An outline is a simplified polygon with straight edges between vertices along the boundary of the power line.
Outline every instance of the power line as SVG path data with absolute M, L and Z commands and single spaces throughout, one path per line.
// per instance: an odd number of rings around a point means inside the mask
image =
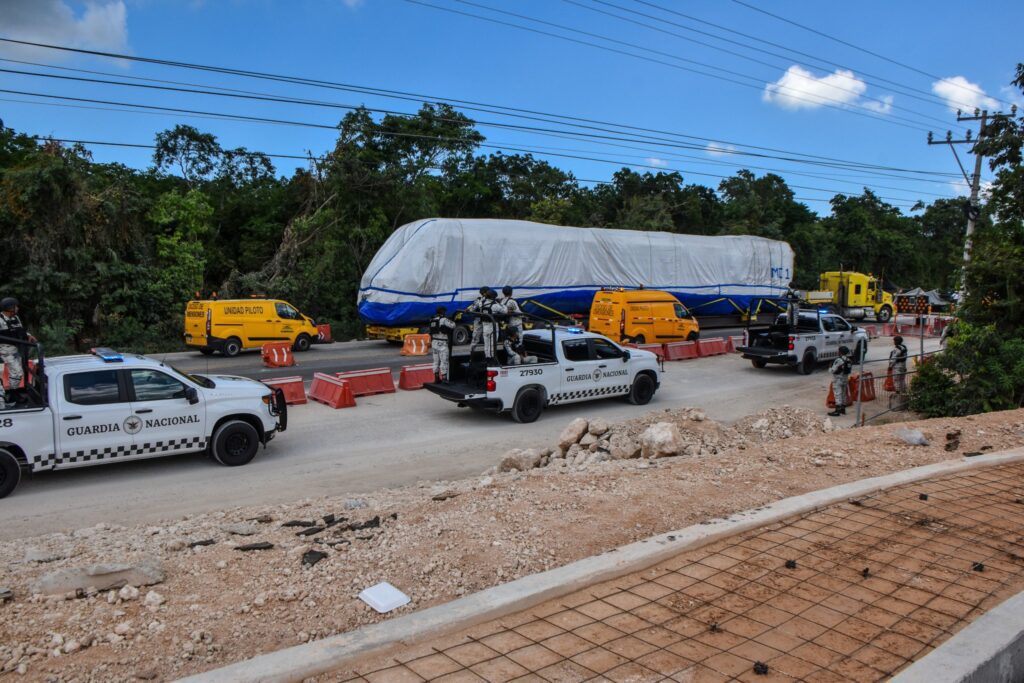
M 608 159 L 580 154 L 572 154 L 557 152 L 539 152 L 528 147 L 482 143 L 473 143 L 480 147 L 501 150 L 508 150 L 527 153 L 630 167 L 638 167 L 663 172 L 676 172 L 684 175 L 693 175 L 724 179 L 732 178 L 731 176 L 650 164 L 643 164 L 615 159 Z M 218 113 L 152 105 L 106 101 L 92 98 L 80 98 L 0 89 L 1 92 L 25 96 L 32 96 L 82 102 L 131 107 L 177 113 L 217 115 Z M 241 120 L 255 122 L 266 122 L 284 125 L 291 125 L 324 129 L 337 130 L 337 126 L 308 122 L 291 121 L 283 119 L 234 114 L 230 116 Z M 379 130 L 379 134 L 387 136 L 440 141 L 466 142 L 455 138 Z M 833 189 L 792 184 L 786 183 L 789 187 L 836 194 L 846 194 L 845 192 Z M 913 198 L 878 196 L 883 199 L 897 201 L 913 201 Z
M 945 80 L 944 78 L 891 58 L 863 47 L 854 44 L 829 34 L 773 13 L 740 0 L 733 0 L 733 2 L 752 10 L 766 15 L 783 22 L 797 27 L 835 42 L 875 57 L 882 60 L 936 80 Z M 949 83 L 960 89 L 977 94 L 976 90 L 954 83 Z M 993 98 L 1002 104 L 1008 104 L 1007 102 Z
M 405 2 L 476 19 L 583 45 L 684 71 L 690 72 L 761 91 L 763 82 L 760 78 L 743 74 L 738 75 L 756 82 L 748 83 L 691 68 L 638 54 L 521 25 L 451 8 L 434 5 L 422 0 L 404 0 Z M 801 100 L 905 128 L 925 131 L 915 121 L 895 116 L 883 116 L 865 106 L 829 104 L 838 101 L 833 98 L 821 98 L 829 101 L 814 100 L 794 95 L 788 95 L 794 99 Z M 460 3 L 485 8 L 491 11 L 518 17 L 543 24 L 558 26 L 564 30 L 590 35 L 594 34 L 540 20 L 527 17 L 503 10 L 488 7 L 464 0 L 454 0 Z M 664 54 L 659 51 L 626 43 L 634 48 L 657 54 Z M 694 63 L 702 63 L 672 55 L 673 59 Z M 613 38 L 601 37 L 601 39 L 616 43 L 623 43 Z M 711 65 L 703 64 L 709 68 L 727 71 Z M 776 86 L 782 89 L 793 90 L 786 86 Z
M 237 91 L 219 92 L 186 87 L 137 83 L 127 83 L 111 80 L 59 75 L 0 68 L 0 72 L 65 80 L 149 89 L 255 100 L 354 110 L 360 106 L 314 100 L 292 98 L 280 96 Z M 543 135 L 569 135 L 593 139 L 603 143 L 608 140 L 618 140 L 651 144 L 652 140 L 635 140 L 613 136 L 599 135 L 554 129 L 533 127 L 486 121 L 474 121 L 476 125 L 537 133 Z M 670 141 L 654 139 L 653 142 L 673 147 L 688 149 L 707 149 L 687 143 L 683 144 Z M 366 107 L 370 111 L 407 117 L 415 116 L 404 112 Z M 781 159 L 814 165 L 845 168 L 850 166 L 827 164 L 775 157 Z M 456 123 L 466 123 L 462 120 L 434 116 L 437 120 Z M 745 153 L 751 156 L 764 156 Z
M 837 167 L 875 169 L 926 175 L 954 177 L 953 173 L 902 168 L 854 161 L 764 146 L 616 123 L 568 115 L 554 114 L 533 110 L 416 93 L 261 72 L 92 50 L 0 37 L 0 41 L 80 54 L 85 54 L 137 62 L 295 84 L 374 95 L 394 99 L 422 101 L 427 100 L 458 105 L 465 109 L 499 114 L 513 118 L 542 121 L 591 130 L 607 131 L 606 127 L 723 145 L 727 145 L 765 152 L 793 155 L 807 159 L 797 159 L 737 150 L 736 153 L 754 157 L 778 159 L 791 162 L 814 164 L 813 159 L 834 163 Z M 195 85 L 156 79 L 142 79 L 156 82 L 183 85 Z M 251 93 L 246 91 L 217 88 L 226 92 Z M 694 149 L 702 149 L 691 144 L 678 146 Z M 49 68 L 76 71 L 65 67 L 48 66 Z M 89 71 L 88 73 L 113 74 Z
M 925 178 L 914 178 L 878 172 L 871 174 L 826 175 L 801 172 L 790 169 L 785 169 L 732 162 L 676 153 L 666 154 L 662 150 L 605 142 L 603 146 L 647 152 L 645 155 L 620 155 L 635 158 L 650 159 L 652 154 L 672 160 L 693 160 L 699 165 L 725 166 L 737 169 L 755 170 L 788 175 L 813 178 L 854 185 L 863 187 L 866 183 L 844 179 L 849 178 L 873 179 L 879 177 L 890 177 L 918 183 L 922 182 L 933 183 L 948 186 L 948 181 L 937 180 Z M 78 104 L 69 104 L 0 98 L 0 101 L 5 101 L 31 105 L 88 110 L 108 111 L 138 115 L 165 115 L 161 112 L 141 111 L 114 107 L 103 107 Z M 946 198 L 950 195 L 929 192 L 913 188 L 884 185 L 871 182 L 872 187 L 920 194 L 942 198 Z M 598 154 L 603 152 L 570 148 L 530 145 L 530 153 L 544 154 L 549 151 L 562 151 Z M 179 114 L 187 118 L 220 120 L 233 120 L 231 115 L 209 114 Z M 495 147 L 503 149 L 516 143 L 497 142 L 492 140 L 490 144 Z M 555 137 L 574 140 L 571 136 L 551 135 Z M 720 154 L 729 155 L 733 153 L 729 150 L 722 150 Z M 269 155 L 287 158 L 287 155 Z
M 588 6 L 577 0 L 562 0 L 563 2 L 628 23 L 693 43 L 773 69 L 785 69 L 786 67 L 742 54 L 742 53 L 689 37 L 682 34 L 595 7 Z M 872 109 L 880 106 L 879 112 L 890 109 L 909 112 L 921 118 L 943 123 L 947 126 L 948 120 L 932 116 L 904 106 L 894 104 L 890 101 L 872 96 L 864 96 L 861 91 L 821 80 L 819 84 L 830 89 L 853 95 L 855 99 L 862 99 L 877 103 Z M 603 0 L 590 0 L 597 3 L 664 23 L 681 27 L 685 29 L 695 31 L 679 24 L 641 12 L 619 6 Z M 739 44 L 738 41 L 730 41 L 721 37 L 713 36 L 717 39 Z M 703 31 L 696 31 L 707 35 L 713 35 Z M 746 45 L 746 49 L 757 49 Z M 837 97 L 833 101 L 843 101 Z M 770 54 L 775 54 L 762 50 L 758 50 Z
M 642 0 L 633 0 L 637 3 L 659 9 L 680 17 L 755 41 L 815 60 L 813 64 L 793 57 L 722 36 L 661 17 L 625 7 L 606 0 L 589 0 L 593 3 L 613 8 L 650 19 L 755 52 L 771 56 L 813 69 L 826 69 L 833 67 L 859 72 L 864 78 L 865 84 L 880 87 L 879 82 L 887 83 L 895 93 L 933 105 L 945 107 L 946 101 L 930 92 L 902 84 L 806 53 L 705 20 Z M 757 63 L 776 68 L 784 68 L 725 48 L 674 33 L 668 31 L 670 35 Z M 575 4 L 575 0 L 563 0 Z M 631 21 L 621 17 L 625 21 Z M 662 30 L 650 27 L 654 30 Z

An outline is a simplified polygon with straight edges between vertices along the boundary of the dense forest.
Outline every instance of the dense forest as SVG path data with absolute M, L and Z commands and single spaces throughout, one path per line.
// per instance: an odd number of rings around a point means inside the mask
M 886 286 L 952 289 L 957 283 L 965 222 L 965 199 L 939 199 L 907 215 L 866 189 L 860 196 L 835 195 L 828 215 L 822 218 L 798 200 L 781 176 L 740 171 L 714 188 L 688 182 L 678 173 L 617 171 L 610 182 L 590 187 L 560 169 L 528 154 L 479 153 L 484 138 L 470 119 L 448 105 L 424 104 L 415 117 L 375 116 L 361 109 L 342 118 L 334 148 L 283 175 L 262 153 L 223 148 L 215 137 L 183 124 L 156 136 L 151 168 L 138 170 L 114 163 L 95 163 L 85 147 L 32 138 L 10 129 L 0 130 L 0 285 L 3 295 L 18 296 L 29 326 L 53 353 L 97 344 L 148 351 L 180 348 L 184 303 L 197 292 L 225 297 L 258 294 L 285 298 L 320 321 L 333 323 L 336 337 L 357 336 L 362 329 L 355 312 L 359 278 L 372 256 L 394 229 L 407 222 L 430 216 L 517 218 L 558 224 L 706 234 L 751 234 L 786 240 L 796 251 L 796 285 L 814 287 L 818 271 L 841 267 L 884 275 Z M 992 230 L 989 210 L 982 212 L 981 239 Z

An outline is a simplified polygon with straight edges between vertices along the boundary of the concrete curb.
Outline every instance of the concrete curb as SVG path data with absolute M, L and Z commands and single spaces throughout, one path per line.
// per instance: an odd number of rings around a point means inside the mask
M 659 535 L 554 569 L 490 588 L 450 602 L 321 640 L 263 655 L 183 679 L 186 683 L 286 683 L 349 666 L 359 659 L 383 653 L 390 649 L 465 629 L 573 592 L 587 586 L 646 569 L 686 551 L 693 550 L 729 536 L 882 490 L 935 477 L 960 473 L 968 470 L 1024 461 L 1024 447 L 998 453 L 937 463 L 878 477 L 861 480 L 785 499 L 766 506 Z
M 923 658 L 912 664 L 891 679 L 891 683 L 932 683 L 936 681 L 946 681 L 950 683 L 986 683 L 996 681 L 1024 681 L 1024 591 L 1008 599 L 979 618 Z

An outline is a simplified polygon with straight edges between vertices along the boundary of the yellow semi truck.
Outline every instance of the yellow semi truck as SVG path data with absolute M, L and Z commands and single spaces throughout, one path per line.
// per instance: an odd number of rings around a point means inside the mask
M 893 296 L 883 290 L 879 279 L 870 274 L 844 271 L 830 271 L 819 274 L 819 290 L 806 293 L 805 298 L 812 303 L 827 306 L 836 313 L 848 319 L 863 320 L 871 316 L 878 322 L 886 323 L 893 317 L 895 310 Z

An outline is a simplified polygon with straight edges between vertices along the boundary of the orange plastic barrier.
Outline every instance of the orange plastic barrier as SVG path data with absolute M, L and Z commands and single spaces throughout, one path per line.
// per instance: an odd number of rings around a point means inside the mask
M 331 327 L 329 324 L 317 324 L 318 334 L 318 341 L 322 343 L 329 343 L 333 342 Z
M 858 398 L 858 394 L 860 386 L 859 375 L 853 374 L 848 379 L 848 400 L 852 405 Z
M 284 394 L 287 405 L 299 405 L 308 403 L 305 391 L 303 379 L 297 375 L 292 377 L 274 378 L 261 380 L 262 383 L 274 388 L 280 388 Z
M 666 359 L 666 352 L 664 344 L 636 344 L 635 348 L 646 350 L 656 354 L 661 359 Z
M 352 395 L 356 397 L 386 393 L 392 393 L 396 391 L 390 368 L 375 368 L 371 369 L 334 373 L 336 378 L 348 381 L 352 391 Z
M 263 363 L 265 367 L 273 368 L 282 367 L 290 367 L 295 365 L 295 360 L 290 342 L 270 342 L 263 344 L 261 350 Z
M 727 352 L 725 338 L 710 338 L 704 339 L 698 341 L 698 349 L 701 357 L 726 354 Z
M 864 372 L 859 384 L 862 402 L 868 402 L 876 399 L 876 394 L 873 373 L 869 372 Z
M 893 376 L 893 372 L 892 368 L 888 368 L 886 377 L 884 381 L 883 387 L 885 391 L 890 392 L 895 392 L 895 385 Z
M 399 388 L 406 390 L 413 390 L 422 389 L 424 384 L 434 382 L 433 364 L 422 364 L 417 365 L 403 366 L 400 371 L 399 382 Z
M 831 408 L 835 408 L 836 404 L 835 399 L 834 390 L 831 383 L 829 383 L 829 388 L 827 397 L 825 403 L 826 407 Z
M 872 325 L 870 326 L 864 326 L 863 328 L 867 333 L 869 338 L 877 338 L 877 330 L 876 326 Z
M 727 339 L 726 349 L 728 353 L 738 353 L 738 348 L 744 345 L 744 335 L 730 335 Z
M 431 339 L 429 334 L 409 334 L 404 337 L 403 347 L 400 352 L 400 355 L 407 356 L 418 356 L 427 355 L 430 351 L 430 343 Z
M 897 333 L 896 330 L 897 326 L 893 323 L 886 323 L 882 325 L 882 336 L 893 336 Z
M 699 352 L 697 342 L 691 341 L 682 341 L 680 342 L 673 342 L 664 344 L 665 360 L 677 360 L 699 358 Z
M 348 382 L 322 373 L 314 373 L 313 381 L 309 390 L 308 398 L 336 409 L 356 406 L 353 394 Z

